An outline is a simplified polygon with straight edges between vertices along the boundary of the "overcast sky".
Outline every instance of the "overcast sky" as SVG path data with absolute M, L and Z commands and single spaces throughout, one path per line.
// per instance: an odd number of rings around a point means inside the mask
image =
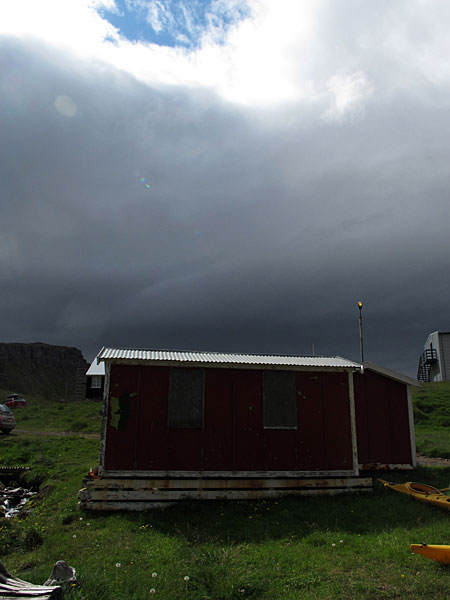
M 445 0 L 307 0 L 5 0 L 0 5 L 0 169 L 1 185 L 0 264 L 1 341 L 43 342 L 80 347 L 88 361 L 103 346 L 271 353 L 339 355 L 359 360 L 358 301 L 363 301 L 365 359 L 415 376 L 424 341 L 431 330 L 450 330 L 449 226 L 450 213 L 450 4 Z

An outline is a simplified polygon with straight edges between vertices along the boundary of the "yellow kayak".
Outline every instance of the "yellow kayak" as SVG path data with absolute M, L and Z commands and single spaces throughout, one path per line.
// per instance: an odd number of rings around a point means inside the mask
M 396 484 L 380 479 L 379 480 L 377 480 L 383 483 L 384 487 L 402 493 L 410 495 L 420 501 L 444 508 L 450 511 L 450 497 L 443 493 L 443 491 L 428 485 L 414 482 L 407 482 L 403 484 Z M 449 488 L 443 488 L 446 490 Z
M 411 550 L 416 553 L 443 564 L 450 564 L 450 545 L 429 545 L 424 543 L 422 544 L 411 544 L 410 547 Z

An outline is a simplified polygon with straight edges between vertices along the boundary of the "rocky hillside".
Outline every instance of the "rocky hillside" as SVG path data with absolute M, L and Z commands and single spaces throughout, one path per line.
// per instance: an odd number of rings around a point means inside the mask
M 18 393 L 40 396 L 57 400 L 63 399 L 72 400 L 84 397 L 84 375 L 89 365 L 85 360 L 80 350 L 76 348 L 39 343 L 0 343 L 0 387 Z

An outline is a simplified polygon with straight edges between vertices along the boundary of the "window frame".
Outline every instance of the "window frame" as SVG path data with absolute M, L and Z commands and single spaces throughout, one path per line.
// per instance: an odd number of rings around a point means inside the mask
M 102 389 L 103 377 L 102 375 L 92 375 L 91 378 L 91 389 Z

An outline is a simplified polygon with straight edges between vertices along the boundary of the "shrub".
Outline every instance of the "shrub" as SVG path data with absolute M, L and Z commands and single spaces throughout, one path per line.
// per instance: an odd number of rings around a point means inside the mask
M 76 421 L 72 423 L 71 426 L 72 431 L 76 431 L 75 432 L 84 430 L 85 429 L 88 427 L 88 423 L 87 423 L 84 421 Z
M 43 541 L 43 537 L 38 530 L 34 528 L 29 528 L 31 529 L 26 530 L 22 541 L 22 546 L 27 550 L 33 550 L 37 548 L 42 545 Z

